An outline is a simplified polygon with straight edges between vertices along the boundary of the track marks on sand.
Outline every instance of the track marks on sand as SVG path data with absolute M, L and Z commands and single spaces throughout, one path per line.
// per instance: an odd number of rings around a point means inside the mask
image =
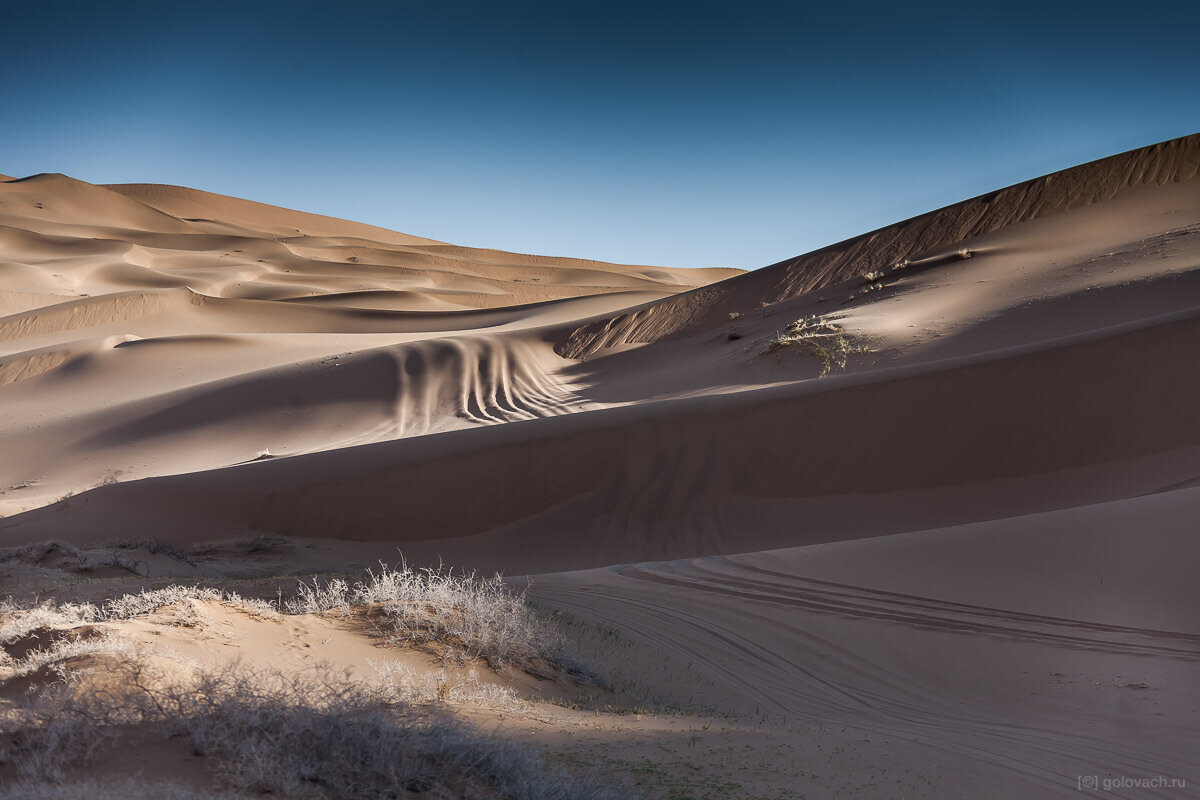
M 1181 689 L 1200 677 L 1200 635 L 1190 631 L 1145 628 L 976 604 L 967 597 L 943 598 L 807 577 L 805 549 L 616 566 L 604 570 L 536 576 L 530 596 L 547 605 L 617 629 L 674 663 L 692 666 L 716 685 L 705 701 L 808 722 L 829 747 L 848 734 L 851 742 L 883 740 L 899 750 L 915 748 L 904 763 L 932 774 L 964 768 L 985 796 L 1057 797 L 1074 788 L 1076 774 L 1180 775 L 1191 757 L 1186 746 L 1192 699 Z M 642 679 L 661 680 L 662 666 L 655 666 Z M 680 691 L 669 678 L 659 691 Z M 869 559 L 870 539 L 860 547 Z
M 770 570 L 742 563 L 727 557 L 619 567 L 618 571 L 628 577 L 815 612 L 898 623 L 924 629 L 1012 638 L 1060 646 L 1134 655 L 1148 655 L 1200 662 L 1200 634 L 1155 630 L 1019 612 L 879 590 L 811 578 L 785 571 Z

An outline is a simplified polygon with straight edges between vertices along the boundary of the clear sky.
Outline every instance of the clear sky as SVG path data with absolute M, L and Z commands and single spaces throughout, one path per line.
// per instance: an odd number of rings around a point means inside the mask
M 1151 0 L 1135 3 L 805 3 L 443 2 L 239 2 L 67 3 L 43 1 L 5 4 L 0 62 L 0 173 L 63 172 L 86 181 L 173 183 L 361 221 L 459 244 L 654 265 L 759 267 L 987 191 L 1116 152 L 1200 131 L 1200 2 Z

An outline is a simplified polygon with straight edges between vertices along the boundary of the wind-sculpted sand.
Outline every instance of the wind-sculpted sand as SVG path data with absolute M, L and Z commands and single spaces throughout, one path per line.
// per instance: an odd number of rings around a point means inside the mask
M 1200 508 L 1200 375 L 1191 358 L 1200 332 L 1200 134 L 1055 173 L 751 272 L 638 267 L 474 249 L 174 186 L 92 185 L 50 174 L 0 182 L 0 535 L 12 594 L 30 596 L 63 575 L 94 576 L 71 592 L 105 597 L 125 579 L 249 580 L 320 570 L 358 572 L 382 559 L 533 577 L 528 597 L 576 633 L 611 694 L 533 674 L 482 681 L 527 703 L 506 723 L 463 694 L 459 711 L 514 735 L 534 736 L 572 770 L 584 763 L 630 776 L 648 797 L 1064 797 L 1103 781 L 1109 797 L 1195 797 L 1194 743 L 1200 738 L 1200 603 L 1194 523 Z M 257 639 L 256 664 L 311 649 L 318 637 L 342 642 L 334 667 L 362 672 L 370 644 L 321 617 Z M 140 646 L 167 641 L 147 621 L 107 622 Z M 175 647 L 216 665 L 220 646 L 173 632 Z M 436 669 L 407 655 L 406 670 Z M 592 699 L 550 704 L 555 693 Z M 257 590 L 282 599 L 280 582 Z

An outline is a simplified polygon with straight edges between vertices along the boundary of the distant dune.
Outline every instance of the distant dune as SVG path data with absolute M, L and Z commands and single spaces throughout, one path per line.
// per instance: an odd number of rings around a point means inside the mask
M 541 330 L 557 323 L 622 308 L 736 274 L 738 270 L 689 270 L 628 266 L 457 247 L 381 229 L 177 187 L 137 185 L 100 187 L 55 174 L 0 183 L 0 336 L 6 349 L 0 367 L 9 457 L 0 467 L 0 510 L 25 510 L 103 483 L 229 467 L 268 452 L 277 456 L 340 450 L 346 446 L 492 422 L 562 413 L 571 390 Z M 45 415 L 50 396 L 64 398 L 59 414 Z
M 55 174 L 0 182 L 0 524 L 0 547 L 56 538 L 82 545 L 122 537 L 153 537 L 179 547 L 272 534 L 312 545 L 275 568 L 356 568 L 380 558 L 536 575 L 534 597 L 587 619 L 624 628 L 703 672 L 712 701 L 856 731 L 863 759 L 818 762 L 838 774 L 941 775 L 921 796 L 1059 797 L 1076 790 L 1077 775 L 1192 776 L 1200 699 L 1200 583 L 1190 571 L 1200 555 L 1200 373 L 1191 357 L 1200 338 L 1200 133 L 1083 165 L 980 196 L 753 272 L 629 266 L 461 247 L 373 227 L 168 185 L 93 185 Z M 863 796 L 891 796 L 853 782 L 817 784 L 814 797 L 846 786 Z

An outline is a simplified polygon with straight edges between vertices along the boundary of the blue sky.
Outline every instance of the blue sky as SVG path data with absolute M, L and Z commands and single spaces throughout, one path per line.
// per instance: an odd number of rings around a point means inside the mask
M 58 3 L 49 1 L 5 10 L 6 41 L 0 59 L 0 173 L 63 172 L 88 181 L 173 183 L 357 220 L 459 244 L 655 265 L 759 267 L 967 197 L 1116 152 L 1200 131 L 1200 5 L 1194 2 L 943 4 L 477 3 Z

